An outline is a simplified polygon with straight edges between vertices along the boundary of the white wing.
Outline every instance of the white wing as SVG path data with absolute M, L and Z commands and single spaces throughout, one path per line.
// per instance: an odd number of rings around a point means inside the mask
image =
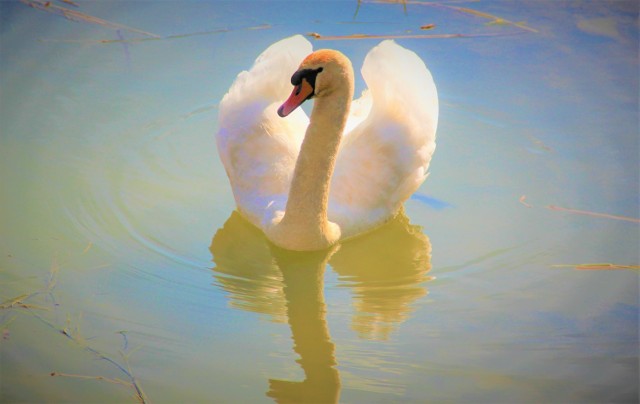
M 419 187 L 426 177 L 430 160 L 435 148 L 435 135 L 438 118 L 438 102 L 437 91 L 431 75 L 424 62 L 414 53 L 388 40 L 371 49 L 364 61 L 362 73 L 369 89 L 352 107 L 353 113 L 346 128 L 354 127 L 345 135 L 337 160 L 330 192 L 329 219 L 340 225 L 344 237 L 349 237 L 389 219 L 399 210 L 403 202 Z
M 216 135 L 218 152 L 228 175 L 238 208 L 247 218 L 257 226 L 284 210 L 294 167 L 308 122 L 308 118 L 300 107 L 286 118 L 277 116 L 277 108 L 288 96 L 291 90 L 290 77 L 296 70 L 301 60 L 312 52 L 312 46 L 304 37 L 297 35 L 280 41 L 272 45 L 257 58 L 252 68 L 239 74 L 219 105 L 219 129 Z

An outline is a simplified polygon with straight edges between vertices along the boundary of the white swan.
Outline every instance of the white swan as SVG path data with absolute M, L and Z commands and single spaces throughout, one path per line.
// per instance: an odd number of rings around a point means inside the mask
M 338 241 L 372 229 L 393 217 L 401 208 L 403 202 L 424 182 L 434 149 L 438 115 L 437 91 L 429 70 L 416 54 L 388 40 L 373 48 L 365 58 L 362 73 L 369 89 L 353 102 L 353 70 L 349 59 L 339 52 L 331 50 L 312 51 L 311 43 L 298 34 L 273 44 L 258 57 L 250 71 L 240 73 L 219 106 L 219 129 L 216 136 L 218 151 L 229 178 L 238 210 L 276 245 L 290 250 L 317 250 L 327 248 Z M 298 105 L 310 98 L 315 100 L 310 119 Z

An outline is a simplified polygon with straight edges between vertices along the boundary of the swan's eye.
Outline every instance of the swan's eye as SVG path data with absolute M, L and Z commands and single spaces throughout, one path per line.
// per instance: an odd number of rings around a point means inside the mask
M 301 82 L 304 75 L 306 71 L 306 69 L 304 70 L 300 70 L 293 74 L 291 78 L 291 84 L 295 86 L 300 85 Z
M 302 69 L 293 74 L 291 78 L 291 84 L 295 86 L 300 85 L 303 78 L 305 78 L 315 89 L 315 81 L 318 73 L 322 72 L 323 68 L 322 67 L 315 69 Z

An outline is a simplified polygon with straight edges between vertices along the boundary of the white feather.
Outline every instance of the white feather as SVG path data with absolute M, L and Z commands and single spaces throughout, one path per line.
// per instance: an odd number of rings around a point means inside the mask
M 228 175 L 238 209 L 256 226 L 261 227 L 264 220 L 268 220 L 278 211 L 284 210 L 294 167 L 309 119 L 302 109 L 298 109 L 284 119 L 277 116 L 277 108 L 287 97 L 291 90 L 290 78 L 302 59 L 313 51 L 311 45 L 303 36 L 295 36 L 273 44 L 258 57 L 251 69 L 240 73 L 219 105 L 219 129 L 216 137 L 218 152 Z
M 368 88 L 352 105 L 330 188 L 328 219 L 340 226 L 343 238 L 358 234 L 382 223 L 395 215 L 403 203 L 424 181 L 435 146 L 435 135 L 438 118 L 438 99 L 435 84 L 423 61 L 414 53 L 390 41 L 384 41 L 369 52 L 362 67 L 362 73 Z M 229 177 L 238 209 L 255 225 L 262 228 L 276 216 L 281 216 L 285 208 L 291 179 L 302 140 L 309 120 L 300 107 L 284 119 L 275 112 L 291 91 L 290 78 L 304 57 L 312 52 L 311 44 L 300 35 L 274 43 L 259 56 L 250 71 L 240 73 L 220 104 L 217 143 L 220 156 Z

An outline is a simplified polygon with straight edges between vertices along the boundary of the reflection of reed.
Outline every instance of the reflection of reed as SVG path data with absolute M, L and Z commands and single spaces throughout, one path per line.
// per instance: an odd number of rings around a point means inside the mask
M 424 282 L 428 280 L 427 273 L 430 269 L 430 243 L 419 227 L 410 225 L 405 215 L 401 214 L 393 220 L 375 231 L 346 242 L 332 250 L 309 253 L 285 251 L 270 244 L 261 232 L 234 212 L 214 237 L 210 248 L 213 255 L 215 277 L 218 284 L 228 293 L 232 307 L 265 314 L 277 321 L 287 321 L 290 327 L 295 351 L 300 357 L 299 363 L 305 373 L 305 380 L 301 382 L 270 379 L 267 395 L 280 403 L 307 402 L 339 402 L 340 380 L 336 367 L 335 347 L 331 339 L 327 323 L 323 289 L 324 272 L 328 261 L 340 277 L 340 281 L 354 290 L 355 310 L 353 326 L 361 337 L 386 339 L 395 327 L 407 319 L 412 310 L 411 304 L 426 293 Z

